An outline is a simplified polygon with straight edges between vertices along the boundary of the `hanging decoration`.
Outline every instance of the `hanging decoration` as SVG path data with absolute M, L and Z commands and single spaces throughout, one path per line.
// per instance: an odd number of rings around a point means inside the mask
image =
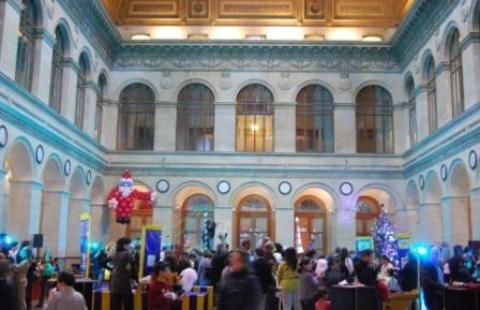
M 143 192 L 139 191 L 134 187 L 134 183 L 131 172 L 126 169 L 123 173 L 118 185 L 111 191 L 107 198 L 108 206 L 115 210 L 116 222 L 123 224 L 127 224 L 130 223 L 131 215 L 136 201 L 141 201 L 145 204 L 150 207 L 155 198 L 155 194 L 151 191 Z
M 374 240 L 375 250 L 378 256 L 386 255 L 395 266 L 399 266 L 399 260 L 398 255 L 399 249 L 395 229 L 393 222 L 389 219 L 387 214 L 386 209 L 382 203 L 381 208 L 381 212 L 376 222 L 372 228 L 372 236 Z
M 210 216 L 208 212 L 205 212 L 203 216 L 202 225 L 202 233 L 201 231 L 202 244 L 203 248 L 209 250 L 209 251 L 213 251 L 213 242 L 215 234 L 216 224 Z

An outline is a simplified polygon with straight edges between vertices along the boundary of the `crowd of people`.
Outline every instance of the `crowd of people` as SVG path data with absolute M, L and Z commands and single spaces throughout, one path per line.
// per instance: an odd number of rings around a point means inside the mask
M 329 309 L 329 293 L 332 287 L 338 285 L 366 286 L 375 289 L 376 309 L 381 309 L 382 302 L 388 299 L 391 292 L 410 291 L 417 289 L 419 282 L 422 287 L 426 306 L 431 310 L 443 309 L 441 294 L 445 286 L 477 282 L 480 277 L 480 265 L 470 247 L 454 246 L 452 256 L 447 246 L 429 248 L 428 257 L 423 258 L 420 265 L 414 252 L 400 262 L 393 262 L 386 256 L 379 257 L 371 250 L 352 252 L 345 248 L 339 248 L 329 255 L 325 256 L 312 250 L 300 254 L 293 248 L 285 248 L 267 238 L 255 249 L 249 240 L 244 240 L 239 249 L 229 250 L 228 244 L 218 244 L 216 251 L 198 250 L 180 253 L 177 248 L 162 250 L 160 261 L 146 278 L 138 278 L 139 256 L 129 238 L 120 238 L 111 252 L 103 252 L 101 262 L 92 267 L 92 275 L 103 283 L 103 267 L 111 271 L 108 287 L 111 295 L 111 309 L 133 309 L 133 299 L 132 290 L 138 287 L 147 287 L 149 306 L 152 310 L 181 309 L 181 302 L 192 290 L 195 285 L 214 287 L 216 310 L 250 310 L 291 309 L 300 310 Z M 82 295 L 74 291 L 75 278 L 72 273 L 61 272 L 47 251 L 40 260 L 33 260 L 30 243 L 23 242 L 2 250 L 0 254 L 0 299 L 5 309 L 31 309 L 31 292 L 32 282 L 35 277 L 40 281 L 42 288 L 38 306 L 48 309 L 86 309 L 85 301 Z M 57 287 L 50 292 L 46 292 L 45 284 L 53 275 L 57 275 Z M 44 296 L 48 296 L 48 302 L 43 306 Z M 410 308 L 415 310 L 415 302 Z M 419 275 L 417 266 L 421 266 Z

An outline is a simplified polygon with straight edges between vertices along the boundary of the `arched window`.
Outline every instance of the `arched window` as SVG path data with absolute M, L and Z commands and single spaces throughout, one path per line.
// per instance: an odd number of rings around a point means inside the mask
M 464 103 L 463 82 L 462 59 L 462 52 L 460 46 L 459 35 L 459 31 L 455 30 L 450 39 L 449 46 L 450 76 L 451 87 L 452 103 L 452 117 L 454 118 L 464 112 Z
M 241 200 L 237 208 L 237 228 L 238 236 L 236 241 L 239 246 L 244 240 L 250 240 L 252 247 L 257 247 L 263 238 L 267 237 L 271 237 L 272 226 L 271 221 L 271 206 L 265 198 L 257 195 L 250 195 Z
M 409 125 L 410 141 L 412 147 L 417 141 L 417 132 L 416 109 L 416 93 L 415 86 L 413 78 L 410 75 L 407 80 L 406 87 L 408 97 L 409 119 Z
M 77 91 L 76 95 L 75 118 L 75 124 L 81 129 L 83 129 L 84 120 L 85 104 L 85 95 L 87 79 L 87 75 L 89 70 L 89 65 L 88 58 L 85 53 L 81 53 L 79 60 L 79 71 L 77 77 Z
M 214 205 L 210 198 L 204 195 L 196 194 L 186 200 L 182 209 L 182 233 L 183 237 L 182 240 L 184 249 L 203 248 L 201 239 L 204 226 L 205 213 L 213 221 L 214 209 Z
M 296 146 L 297 152 L 333 152 L 334 148 L 333 119 L 333 98 L 331 94 L 325 87 L 318 85 L 310 85 L 303 88 L 297 96 L 296 115 Z
M 210 89 L 201 84 L 196 83 L 185 86 L 180 92 L 178 96 L 177 119 L 177 131 L 176 148 L 180 151 L 213 151 L 214 135 L 214 96 Z
M 61 28 L 58 25 L 55 31 L 55 44 L 53 50 L 53 56 L 51 73 L 50 90 L 50 106 L 58 112 L 61 112 L 62 91 L 63 83 L 63 70 L 65 61 L 66 51 L 66 37 Z
M 356 103 L 357 148 L 357 151 L 361 153 L 389 153 L 393 152 L 393 116 L 392 99 L 390 94 L 385 88 L 378 86 L 366 86 L 357 94 Z
M 237 122 L 236 135 L 236 149 L 240 152 L 273 152 L 273 95 L 265 86 L 258 84 L 252 84 L 243 88 L 239 93 L 237 97 L 236 122 Z
M 324 204 L 318 199 L 316 197 L 306 196 L 297 201 L 295 205 L 295 238 L 294 238 L 297 251 L 306 252 L 313 249 L 320 253 L 327 254 L 327 227 L 326 208 Z
M 120 99 L 118 125 L 117 148 L 124 150 L 153 150 L 154 131 L 155 97 L 153 90 L 145 84 L 136 83 L 128 86 L 123 89 L 120 95 Z
M 38 20 L 36 8 L 32 0 L 22 0 L 24 7 L 21 13 L 20 20 L 20 26 L 18 34 L 16 66 L 15 80 L 26 89 L 31 90 L 33 70 L 34 56 L 35 34 L 35 30 Z
M 425 71 L 425 77 L 427 93 L 428 117 L 429 133 L 431 134 L 438 129 L 437 112 L 436 86 L 435 63 L 433 57 L 429 56 L 426 61 L 424 69 Z
M 378 202 L 374 199 L 370 197 L 366 196 L 359 196 L 356 207 L 356 222 L 357 236 L 370 236 L 372 227 L 376 220 L 380 214 L 381 208 Z
M 95 116 L 95 122 L 94 135 L 97 142 L 101 142 L 102 126 L 103 110 L 103 106 L 105 91 L 107 85 L 107 81 L 105 76 L 106 75 L 102 74 L 99 76 L 98 83 L 98 90 L 96 103 Z

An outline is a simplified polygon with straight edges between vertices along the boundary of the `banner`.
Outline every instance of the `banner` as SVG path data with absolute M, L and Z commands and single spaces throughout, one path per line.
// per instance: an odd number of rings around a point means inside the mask
M 80 270 L 83 276 L 87 278 L 89 277 L 90 267 L 89 247 L 90 237 L 90 212 L 85 212 L 80 214 L 80 253 L 81 257 Z
M 160 255 L 162 247 L 161 242 L 161 229 L 159 225 L 146 225 L 142 227 L 140 260 L 139 277 L 140 279 L 150 274 L 155 266 L 160 260 Z

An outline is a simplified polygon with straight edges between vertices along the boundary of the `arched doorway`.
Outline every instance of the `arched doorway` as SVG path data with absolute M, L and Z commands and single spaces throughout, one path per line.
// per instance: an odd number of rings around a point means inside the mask
M 91 231 L 91 237 L 93 241 L 102 243 L 104 245 L 110 241 L 110 225 L 111 221 L 110 210 L 107 205 L 106 201 L 104 185 L 102 178 L 99 176 L 97 176 L 92 184 L 90 196 L 91 202 L 91 224 L 92 222 Z
M 89 211 L 90 201 L 88 198 L 85 174 L 84 170 L 78 166 L 74 171 L 70 183 L 70 199 L 68 213 L 67 233 L 66 246 L 66 258 L 67 256 L 66 266 L 70 266 L 70 263 L 78 263 L 80 260 L 80 243 L 81 227 L 80 222 L 81 214 Z
M 432 243 L 435 242 L 441 242 L 443 239 L 442 235 L 443 233 L 443 219 L 441 203 L 442 192 L 440 180 L 434 172 L 430 172 L 427 176 L 425 183 L 425 192 L 424 201 L 421 206 L 420 211 L 420 233 L 425 240 Z
M 261 196 L 254 194 L 245 197 L 240 201 L 237 207 L 237 236 L 236 243 L 238 246 L 245 240 L 250 240 L 252 247 L 258 246 L 261 242 L 263 238 L 272 236 L 272 221 L 271 217 L 272 213 L 271 210 L 272 208 L 268 200 Z
M 36 203 L 40 206 L 40 202 L 32 202 L 32 196 L 34 188 L 41 188 L 32 181 L 34 171 L 32 152 L 28 145 L 22 141 L 18 141 L 10 147 L 5 157 L 4 168 L 6 172 L 5 181 L 5 207 L 4 212 L 7 214 L 2 214 L 2 226 L 8 234 L 13 234 L 18 241 L 31 239 L 30 233 L 36 232 L 37 227 L 34 231 L 31 226 L 31 215 L 32 208 L 31 204 Z
M 202 248 L 202 238 L 203 223 L 206 214 L 211 219 L 213 219 L 214 213 L 214 203 L 210 198 L 202 194 L 194 194 L 185 200 L 181 213 L 181 230 L 182 232 L 181 245 L 183 249 L 188 250 L 194 248 Z
M 55 156 L 49 158 L 43 170 L 42 177 L 43 185 L 44 185 L 42 193 L 42 206 L 40 226 L 40 231 L 43 235 L 44 244 L 43 249 L 50 249 L 53 255 L 57 255 L 58 251 L 60 230 L 58 224 L 61 220 L 62 205 L 68 204 L 68 196 L 64 189 L 65 183 L 62 166 L 60 159 Z
M 316 250 L 318 253 L 327 254 L 328 245 L 327 230 L 327 209 L 325 205 L 321 200 L 314 196 L 304 196 L 295 203 L 295 247 L 298 252 L 305 252 L 309 250 Z
M 471 240 L 472 233 L 471 212 L 471 208 L 469 192 L 470 188 L 467 169 L 463 163 L 458 162 L 453 165 L 450 178 L 450 197 L 446 197 L 450 207 L 450 235 L 452 244 L 459 244 L 463 245 L 467 244 L 469 240 Z
M 371 229 L 376 220 L 379 216 L 381 211 L 381 207 L 379 202 L 374 198 L 365 195 L 358 198 L 356 206 L 356 234 L 358 237 L 371 235 Z

